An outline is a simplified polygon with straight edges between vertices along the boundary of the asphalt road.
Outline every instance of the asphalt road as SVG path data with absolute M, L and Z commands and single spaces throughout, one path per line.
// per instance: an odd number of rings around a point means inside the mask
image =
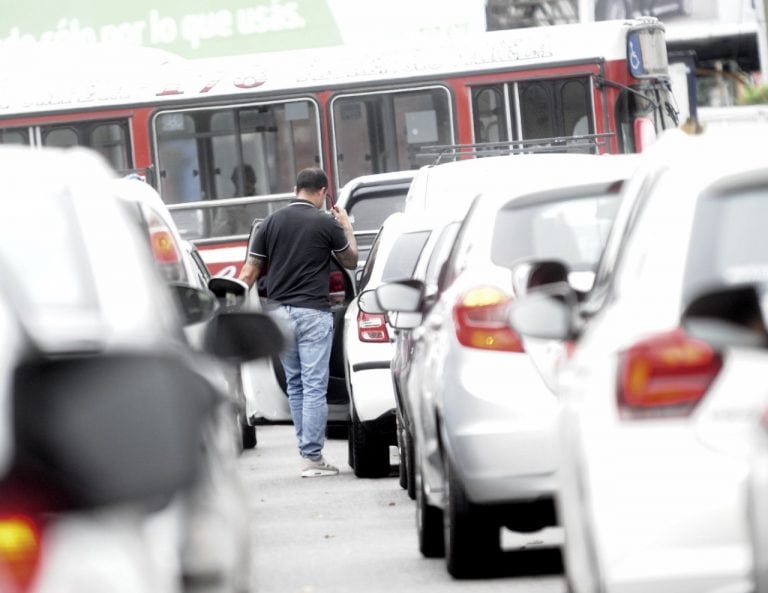
M 300 478 L 301 462 L 296 449 L 293 426 L 258 426 L 258 446 L 245 452 L 239 460 L 243 478 L 251 495 L 251 521 L 254 544 L 252 581 L 254 593 L 324 593 L 493 592 L 563 593 L 565 587 L 559 562 L 552 562 L 552 548 L 542 551 L 541 546 L 558 541 L 560 534 L 556 530 L 515 539 L 514 534 L 502 533 L 503 548 L 527 544 L 528 552 L 506 552 L 501 575 L 481 580 L 455 581 L 448 574 L 442 559 L 424 559 L 418 551 L 415 528 L 414 504 L 400 487 L 396 477 L 373 480 L 355 478 L 346 462 L 347 441 L 334 439 L 327 442 L 324 456 L 342 470 L 339 476 L 311 478 Z M 546 569 L 550 574 L 537 574 Z

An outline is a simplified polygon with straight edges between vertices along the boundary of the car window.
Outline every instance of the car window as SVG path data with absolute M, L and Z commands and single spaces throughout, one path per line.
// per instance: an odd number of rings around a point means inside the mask
M 590 271 L 594 269 L 603 248 L 620 201 L 618 192 L 593 195 L 578 195 L 575 199 L 552 201 L 520 207 L 513 202 L 500 210 L 496 216 L 492 233 L 491 258 L 494 264 L 510 268 L 526 258 L 563 260 L 572 271 Z
M 700 200 L 694 220 L 689 259 L 686 266 L 685 281 L 686 290 L 689 297 L 709 285 L 722 283 L 733 284 L 768 281 L 768 235 L 765 231 L 765 221 L 768 217 L 768 191 L 763 187 L 744 187 L 722 194 L 708 196 Z
M 369 282 L 379 249 L 383 229 L 379 231 L 374 239 L 372 246 L 361 272 L 360 278 L 358 282 L 358 291 L 362 291 Z
M 437 285 L 440 269 L 447 258 L 454 240 L 458 232 L 460 222 L 452 222 L 443 229 L 434 245 L 427 264 L 424 281 L 427 286 L 433 286 Z
M 356 194 L 348 203 L 347 212 L 351 216 L 354 231 L 376 231 L 391 213 L 403 212 L 407 188 L 391 191 L 381 191 L 375 194 L 369 192 Z
M 396 240 L 386 260 L 382 276 L 382 282 L 411 277 L 413 273 L 417 260 L 430 234 L 430 231 L 420 231 L 418 232 L 405 233 Z
M 440 268 L 437 281 L 438 293 L 441 293 L 449 287 L 460 271 L 461 263 L 461 259 L 465 251 L 464 242 L 474 213 L 480 200 L 476 197 L 473 201 L 464 219 L 460 224 L 450 250 L 447 258 Z

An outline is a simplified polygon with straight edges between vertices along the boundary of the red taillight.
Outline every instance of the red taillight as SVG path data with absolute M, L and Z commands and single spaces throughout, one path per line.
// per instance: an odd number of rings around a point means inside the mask
M 389 337 L 386 325 L 386 319 L 384 314 L 372 314 L 359 311 L 357 318 L 358 335 L 361 342 L 389 342 Z
M 330 293 L 345 292 L 345 286 L 343 274 L 340 270 L 334 270 L 330 272 L 329 283 L 329 289 Z
M 29 591 L 36 575 L 40 560 L 42 544 L 40 527 L 31 517 L 21 514 L 0 515 L 0 586 L 9 581 L 10 593 L 24 593 Z
M 511 298 L 501 290 L 491 287 L 479 287 L 469 291 L 462 296 L 454 306 L 453 313 L 457 338 L 461 344 L 468 347 L 491 350 L 515 352 L 524 352 L 523 346 L 519 335 L 510 328 L 507 321 Z
M 175 244 L 173 237 L 169 231 L 160 229 L 162 230 L 153 230 L 150 237 L 151 241 L 152 251 L 156 261 L 165 264 L 174 264 L 180 262 L 180 256 Z
M 634 418 L 668 416 L 683 416 L 689 414 L 705 394 L 722 367 L 722 357 L 706 343 L 687 336 L 683 330 L 679 329 L 671 332 L 651 337 L 636 344 L 620 355 L 618 381 L 618 401 L 620 412 L 624 418 Z

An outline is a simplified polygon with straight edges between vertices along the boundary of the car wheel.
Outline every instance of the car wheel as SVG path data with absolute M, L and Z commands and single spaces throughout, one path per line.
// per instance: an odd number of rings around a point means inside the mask
M 352 405 L 352 424 L 350 428 L 348 441 L 351 445 L 354 464 L 353 471 L 355 476 L 362 478 L 377 478 L 389 476 L 390 472 L 389 443 L 381 437 L 368 431 L 359 419 Z
M 626 0 L 597 0 L 595 7 L 595 19 L 600 21 L 605 20 L 625 19 L 630 16 L 630 12 L 625 1 Z
M 419 547 L 421 554 L 427 558 L 442 558 L 445 554 L 443 523 L 443 510 L 428 504 L 426 497 L 421 470 L 418 466 L 415 471 L 416 509 L 416 517 Z
M 445 497 L 446 507 L 444 514 L 444 535 L 447 570 L 455 578 L 475 578 L 488 575 L 501 557 L 500 542 L 500 524 L 495 521 L 490 509 L 485 509 L 469 502 L 463 487 L 450 462 L 446 461 Z
M 238 415 L 238 422 L 240 430 L 241 440 L 242 450 L 254 448 L 257 444 L 256 426 L 250 424 L 244 414 L 240 413 Z

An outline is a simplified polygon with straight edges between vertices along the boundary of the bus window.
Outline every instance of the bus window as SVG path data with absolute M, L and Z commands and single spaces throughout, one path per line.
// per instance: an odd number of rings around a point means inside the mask
M 117 172 L 124 172 L 130 170 L 132 166 L 129 144 L 128 121 L 112 122 L 74 122 L 66 124 L 55 124 L 41 127 L 42 145 L 64 148 L 82 146 L 90 148 L 100 153 Z
M 58 128 L 48 129 L 43 128 L 43 145 L 48 146 L 64 148 L 74 147 L 80 145 L 78 135 L 75 129 L 71 127 L 56 127 Z
M 90 133 L 90 142 L 87 144 L 105 157 L 117 171 L 126 171 L 131 167 L 127 150 L 128 146 L 126 130 L 118 124 L 114 123 L 95 125 Z
M 161 196 L 167 204 L 292 193 L 296 172 L 303 168 L 320 164 L 319 118 L 316 104 L 308 99 L 232 107 L 202 108 L 157 114 L 154 124 L 157 146 Z M 174 216 L 186 237 L 194 238 L 248 234 L 253 218 L 263 218 L 282 203 L 226 204 L 218 208 L 174 211 Z M 243 178 L 243 171 L 248 171 L 249 183 Z
M 0 130 L 0 144 L 24 145 L 28 145 L 30 144 L 27 130 Z
M 357 176 L 400 170 L 415 169 L 427 163 L 417 155 L 420 147 L 432 144 L 453 144 L 452 118 L 449 93 L 444 87 L 436 88 L 372 93 L 349 96 L 341 95 L 333 100 L 333 126 L 336 162 L 338 174 L 337 185 L 340 187 Z
M 517 84 L 520 103 L 520 115 L 522 123 L 522 139 L 533 139 L 581 135 L 589 133 L 594 130 L 589 77 L 580 77 L 561 80 L 521 82 Z
M 487 87 L 477 87 L 472 89 L 472 98 L 474 137 L 476 143 L 493 142 L 502 142 L 510 139 L 510 132 L 513 128 L 514 122 L 510 120 L 510 114 L 513 110 L 509 108 L 506 91 L 507 85 Z

